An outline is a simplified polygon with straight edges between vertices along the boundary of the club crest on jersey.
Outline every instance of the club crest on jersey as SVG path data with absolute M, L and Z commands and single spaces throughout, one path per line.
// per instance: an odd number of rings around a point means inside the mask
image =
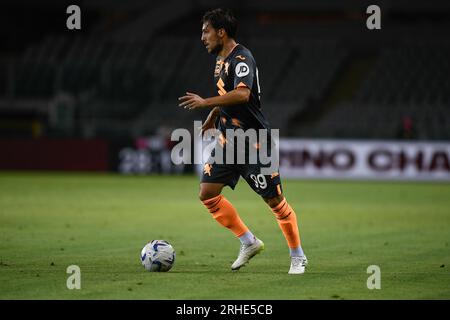
M 224 64 L 222 60 L 217 60 L 215 68 L 214 76 L 217 77 L 219 76 L 221 71 Z
M 230 62 L 226 62 L 224 66 L 225 67 L 224 71 L 225 69 L 225 74 L 228 75 L 228 69 L 230 64 L 228 63 Z
M 237 64 L 235 68 L 235 74 L 239 77 L 243 77 L 249 74 L 250 69 L 249 68 L 247 64 L 243 62 L 241 62 Z

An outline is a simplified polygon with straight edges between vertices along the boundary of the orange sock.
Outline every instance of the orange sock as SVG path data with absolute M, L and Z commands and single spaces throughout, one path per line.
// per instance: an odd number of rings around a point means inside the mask
M 277 219 L 279 225 L 287 241 L 288 245 L 291 249 L 300 247 L 301 245 L 300 237 L 297 222 L 296 215 L 294 211 L 287 202 L 284 197 L 283 201 L 273 208 L 271 208 Z
M 236 210 L 228 200 L 222 195 L 217 196 L 212 198 L 204 201 L 202 201 L 213 217 L 216 221 L 225 227 L 231 230 L 237 237 L 241 236 L 249 230 L 246 225 L 242 222 Z

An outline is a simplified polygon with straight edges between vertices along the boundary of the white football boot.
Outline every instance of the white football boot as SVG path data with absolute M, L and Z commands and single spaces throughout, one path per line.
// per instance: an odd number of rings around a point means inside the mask
M 240 248 L 240 251 L 238 257 L 234 262 L 231 267 L 232 270 L 238 270 L 243 266 L 254 256 L 264 250 L 264 243 L 260 240 L 257 237 L 255 241 L 253 244 L 248 245 L 242 244 Z
M 291 257 L 291 265 L 288 274 L 302 274 L 304 273 L 308 263 L 308 261 L 305 255 L 304 256 L 296 257 Z

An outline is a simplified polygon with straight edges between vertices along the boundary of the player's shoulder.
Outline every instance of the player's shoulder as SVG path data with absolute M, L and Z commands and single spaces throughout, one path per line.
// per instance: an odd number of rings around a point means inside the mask
M 254 59 L 253 56 L 250 50 L 244 46 L 240 44 L 238 44 L 236 48 L 233 52 L 232 59 L 237 63 L 243 61 L 252 61 L 253 63 Z

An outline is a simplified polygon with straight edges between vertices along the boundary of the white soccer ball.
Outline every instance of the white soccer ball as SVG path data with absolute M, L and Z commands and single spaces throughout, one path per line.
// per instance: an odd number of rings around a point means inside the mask
M 175 251 L 171 245 L 167 241 L 163 240 L 152 240 L 144 246 L 141 252 L 141 262 L 145 269 L 151 272 L 165 272 L 170 270 L 174 264 L 175 260 Z

